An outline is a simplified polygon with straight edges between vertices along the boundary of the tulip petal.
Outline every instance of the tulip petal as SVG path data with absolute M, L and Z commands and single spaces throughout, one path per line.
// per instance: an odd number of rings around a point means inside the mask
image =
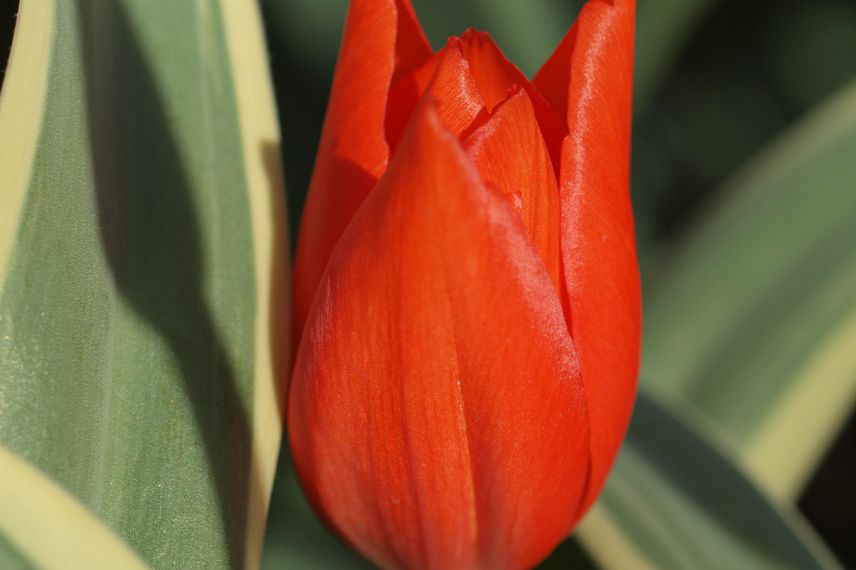
M 437 113 L 442 123 L 458 137 L 462 137 L 480 115 L 486 120 L 487 114 L 484 102 L 477 85 L 471 74 L 469 65 L 456 42 L 451 42 L 443 51 L 438 65 L 426 89 L 424 96 L 435 102 Z
M 386 174 L 362 205 L 336 247 L 320 285 L 298 353 L 290 393 L 288 418 L 291 447 L 299 475 L 313 503 L 347 540 L 380 566 L 438 569 L 531 567 L 547 555 L 570 529 L 588 474 L 589 438 L 585 396 L 561 304 L 520 217 L 500 194 L 485 187 L 454 135 L 442 123 L 432 104 L 419 106 Z
M 395 151 L 407 125 L 409 119 L 432 79 L 440 61 L 446 53 L 445 49 L 435 53 L 420 66 L 403 75 L 395 80 L 390 88 L 385 121 L 386 136 L 392 155 Z
M 520 198 L 523 221 L 558 291 L 565 286 L 560 281 L 559 230 L 559 198 L 556 176 L 543 138 L 536 120 L 532 103 L 525 90 L 518 89 L 506 100 L 497 106 L 489 120 L 472 133 L 464 142 L 464 148 L 476 166 L 484 183 L 491 185 L 504 194 L 517 194 Z
M 509 91 L 515 86 L 520 86 L 525 90 L 532 103 L 538 123 L 557 172 L 560 162 L 561 141 L 568 132 L 562 115 L 557 114 L 539 91 L 514 64 L 507 59 L 488 33 L 470 29 L 460 39 L 462 50 L 488 109 L 492 112 L 494 107 L 509 96 Z
M 430 82 L 441 58 L 448 50 L 457 48 L 461 51 L 468 66 L 469 83 L 474 85 L 488 112 L 492 112 L 497 105 L 509 97 L 510 91 L 521 86 L 529 96 L 556 172 L 559 168 L 561 143 L 567 132 L 565 121 L 556 113 L 540 93 L 522 73 L 504 55 L 489 35 L 485 32 L 469 29 L 459 38 L 451 38 L 445 48 L 426 61 L 422 66 L 397 79 L 391 88 L 387 118 L 387 137 L 390 145 L 394 150 L 406 126 L 407 121 Z
M 393 155 L 409 119 L 419 100 L 426 96 L 431 98 L 436 104 L 438 113 L 445 126 L 461 138 L 466 132 L 487 120 L 488 114 L 478 86 L 471 73 L 469 63 L 464 59 L 459 40 L 452 38 L 447 45 L 421 66 L 401 78 L 391 87 L 386 126 L 387 136 Z
M 516 85 L 515 79 L 519 79 L 518 74 L 508 68 L 516 69 L 503 55 L 499 48 L 487 33 L 469 28 L 460 39 L 464 54 L 471 67 L 471 71 L 488 108 L 491 113 L 496 106 L 507 98 L 511 89 Z
M 592 0 L 585 5 L 572 29 L 533 81 L 557 112 L 566 115 L 569 134 L 563 144 L 559 186 L 561 206 L 561 244 L 571 315 L 571 327 L 587 392 L 592 431 L 592 472 L 583 512 L 598 494 L 626 431 L 633 404 L 638 371 L 641 330 L 641 298 L 629 188 L 629 164 L 634 14 L 634 0 Z
M 350 5 L 315 166 L 302 218 L 295 265 L 294 300 L 296 338 L 298 338 L 310 304 L 330 253 L 359 205 L 384 171 L 388 163 L 389 151 L 384 132 L 384 120 L 388 93 L 393 76 L 418 66 L 431 55 L 431 50 L 415 18 L 409 0 L 353 0 Z
M 395 40 L 395 69 L 392 81 L 416 67 L 420 66 L 426 59 L 432 55 L 432 50 L 425 34 L 416 16 L 410 0 L 395 0 L 395 4 L 397 19 L 397 26 Z M 353 4 L 355 0 L 350 0 Z

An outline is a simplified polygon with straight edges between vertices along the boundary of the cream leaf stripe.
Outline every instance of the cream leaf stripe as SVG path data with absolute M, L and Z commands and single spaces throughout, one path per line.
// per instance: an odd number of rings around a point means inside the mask
M 812 469 L 820 460 L 826 447 L 819 442 L 831 442 L 856 399 L 856 308 L 847 316 L 821 348 L 802 368 L 795 379 L 790 383 L 792 387 L 774 407 L 762 428 L 741 451 L 748 469 L 765 484 L 766 489 L 778 499 L 794 500 L 811 475 Z
M 112 570 L 118 568 L 134 570 L 147 568 L 134 551 L 124 543 L 93 514 L 55 482 L 4 446 L 0 446 L 0 532 L 22 556 L 37 567 L 45 570 L 62 569 Z
M 54 25 L 54 0 L 21 0 L 9 62 L 0 94 L 0 291 L 5 280 L 18 229 L 18 222 L 29 184 L 46 101 L 47 82 L 51 57 Z
M 601 505 L 596 503 L 585 516 L 575 533 L 584 545 L 586 551 L 595 559 L 597 563 L 605 568 L 632 568 L 636 570 L 654 570 L 648 560 L 625 535 L 623 531 L 616 525 L 608 511 Z
M 257 294 L 255 374 L 252 418 L 253 432 L 250 481 L 257 483 L 249 492 L 245 568 L 259 568 L 267 513 L 281 438 L 281 421 L 277 382 L 284 387 L 290 359 L 288 271 L 288 249 L 286 241 L 285 194 L 280 154 L 280 135 L 261 18 L 256 0 L 220 0 L 231 69 L 237 102 L 243 157 L 253 233 Z

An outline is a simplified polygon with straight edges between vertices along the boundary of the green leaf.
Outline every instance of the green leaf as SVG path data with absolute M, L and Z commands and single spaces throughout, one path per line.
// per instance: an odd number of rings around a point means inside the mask
M 155 567 L 210 568 L 257 564 L 280 432 L 274 373 L 288 364 L 283 197 L 276 122 L 259 17 L 253 2 L 205 0 L 178 3 L 143 0 L 23 0 L 0 104 L 0 404 L 0 442 L 56 482 Z
M 606 568 L 691 568 L 695 569 L 750 568 L 838 568 L 837 563 L 801 521 L 768 498 L 735 466 L 734 461 L 685 419 L 675 416 L 644 391 L 638 399 L 628 436 L 604 490 L 592 512 L 587 515 L 577 534 L 596 561 Z
M 5 536 L 0 535 L 0 566 L 8 570 L 31 570 L 33 567 L 9 541 Z
M 686 240 L 662 280 L 648 284 L 652 295 L 646 311 L 644 369 L 655 384 L 690 401 L 735 442 L 754 473 L 778 496 L 795 497 L 852 408 L 856 394 L 856 242 L 856 82 L 829 103 L 796 126 L 751 163 L 718 194 L 723 200 Z

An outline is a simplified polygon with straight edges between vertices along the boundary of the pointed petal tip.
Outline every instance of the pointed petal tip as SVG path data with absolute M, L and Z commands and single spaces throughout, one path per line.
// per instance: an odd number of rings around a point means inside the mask
M 387 138 L 386 117 L 391 85 L 395 77 L 420 65 L 431 56 L 431 49 L 409 0 L 353 0 L 349 6 L 324 124 L 306 202 L 300 224 L 295 263 L 293 294 L 294 304 L 294 340 L 299 340 L 319 280 L 332 250 L 354 213 L 388 165 L 390 149 Z

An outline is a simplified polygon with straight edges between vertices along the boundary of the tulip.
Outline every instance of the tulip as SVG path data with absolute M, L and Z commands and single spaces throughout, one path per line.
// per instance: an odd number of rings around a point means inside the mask
M 556 50 L 531 82 L 505 58 L 487 34 L 469 31 L 433 54 L 407 0 L 353 0 L 350 6 L 317 159 L 299 235 L 294 284 L 296 333 L 301 338 L 289 391 L 288 424 L 291 449 L 300 480 L 313 506 L 334 531 L 370 560 L 384 568 L 528 568 L 540 562 L 569 533 L 598 495 L 626 430 L 634 399 L 640 347 L 640 288 L 628 189 L 634 0 L 590 0 Z

